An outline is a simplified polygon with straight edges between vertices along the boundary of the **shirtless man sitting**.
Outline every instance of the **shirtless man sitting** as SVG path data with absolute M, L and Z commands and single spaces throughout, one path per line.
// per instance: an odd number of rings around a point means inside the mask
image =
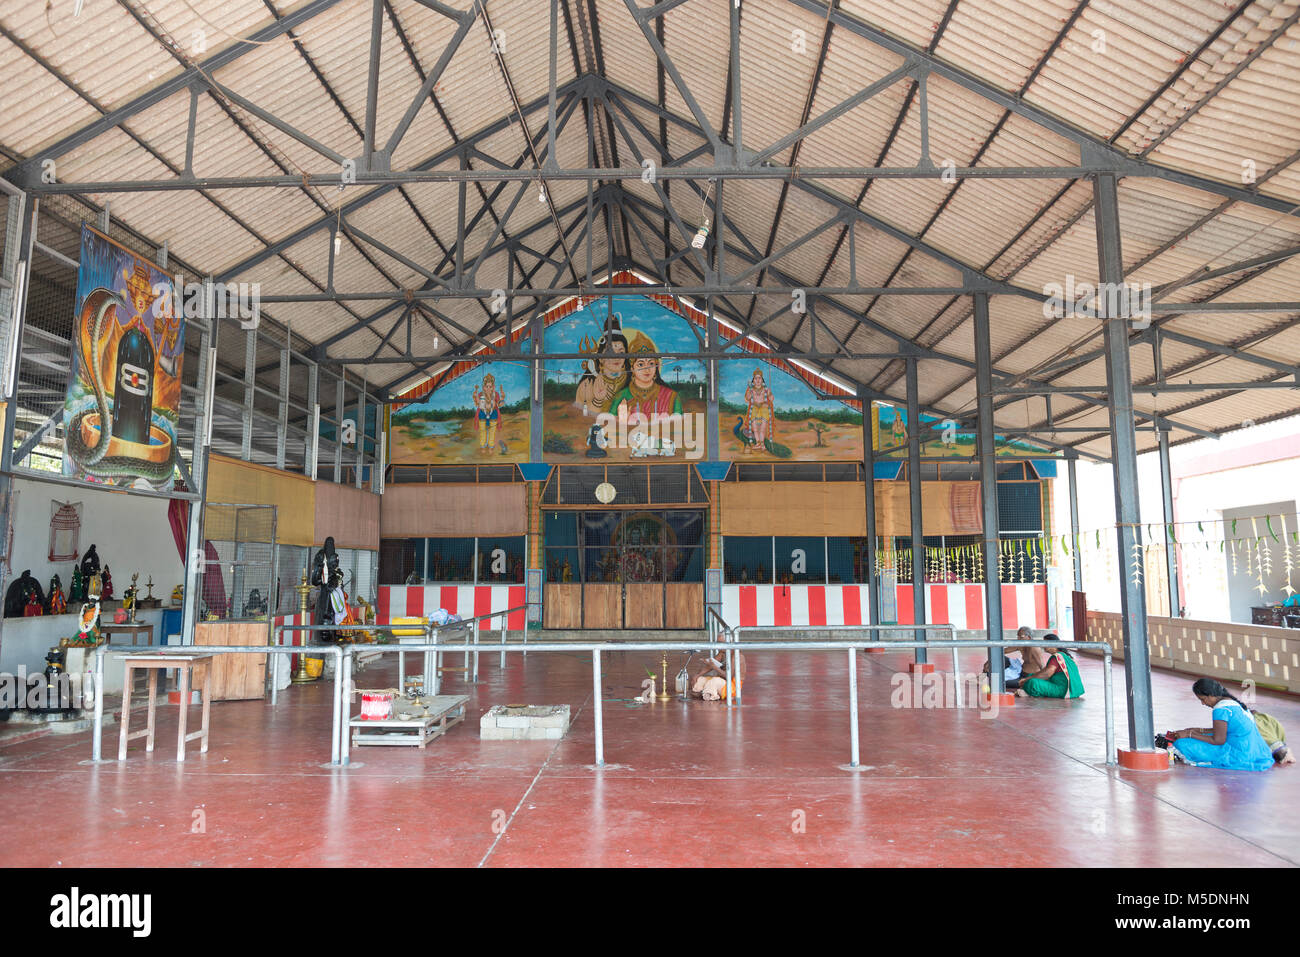
M 692 676 L 691 694 L 704 700 L 719 700 L 727 695 L 728 674 L 725 653 L 718 652 L 718 656 L 707 658 L 700 669 Z M 739 682 L 742 689 L 746 668 L 743 654 L 737 651 L 736 656 L 738 660 Z M 737 691 L 734 681 L 730 689 L 733 696 Z

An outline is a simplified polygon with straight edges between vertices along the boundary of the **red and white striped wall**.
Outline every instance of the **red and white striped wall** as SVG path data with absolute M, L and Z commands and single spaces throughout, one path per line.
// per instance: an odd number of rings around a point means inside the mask
M 743 627 L 796 625 L 811 626 L 855 625 L 869 622 L 870 587 L 865 585 L 726 585 L 722 590 L 724 621 Z M 938 624 L 952 624 L 959 629 L 981 629 L 985 627 L 983 584 L 927 584 L 927 621 Z M 1013 629 L 1023 625 L 1043 630 L 1048 627 L 1047 586 L 1043 584 L 1003 584 L 1002 588 L 1003 622 L 1005 628 Z M 898 625 L 912 624 L 912 585 L 899 585 L 896 592 Z
M 939 584 L 931 583 L 926 585 L 926 617 L 929 622 L 951 624 L 960 629 L 982 629 L 986 628 L 984 584 Z M 1023 625 L 1038 629 L 1047 629 L 1048 625 L 1047 584 L 1001 584 L 1003 628 L 1013 630 Z M 911 584 L 897 585 L 897 620 L 900 625 L 913 623 L 913 593 Z
M 379 586 L 376 610 L 377 624 L 389 624 L 393 618 L 408 617 L 426 617 L 440 608 L 466 619 L 513 609 L 519 609 L 506 616 L 495 616 L 480 626 L 495 630 L 502 628 L 502 619 L 506 618 L 505 627 L 512 629 L 522 629 L 526 627 L 525 585 L 445 585 Z
M 869 624 L 870 585 L 724 585 L 722 591 L 722 617 L 729 624 L 743 627 L 797 625 L 822 626 Z

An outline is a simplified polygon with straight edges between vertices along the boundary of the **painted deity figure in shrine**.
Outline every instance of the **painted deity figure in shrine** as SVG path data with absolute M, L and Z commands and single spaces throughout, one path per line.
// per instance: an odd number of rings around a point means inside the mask
M 610 411 L 613 398 L 623 390 L 628 380 L 628 364 L 625 358 L 590 358 L 584 362 L 584 373 L 578 383 L 574 405 L 582 410 L 584 415 L 593 416 Z M 629 350 L 628 341 L 622 331 L 620 314 L 615 313 L 609 320 L 601 337 L 593 343 L 589 337 L 582 337 L 579 352 L 596 356 L 608 352 L 626 354 Z
M 665 415 L 680 414 L 682 410 L 680 396 L 662 380 L 660 368 L 661 360 L 654 342 L 643 332 L 635 330 L 629 340 L 628 352 L 631 359 L 630 378 L 625 387 L 614 396 L 611 405 L 612 410 L 621 417 L 625 414 L 630 418 L 634 413 L 640 413 L 648 419 L 654 414 Z
M 475 407 L 480 451 L 489 452 L 495 447 L 501 406 L 504 402 L 504 395 L 496 386 L 495 378 L 490 372 L 483 376 L 481 385 L 473 390 L 472 397 Z
M 755 369 L 745 394 L 746 414 L 742 432 L 749 438 L 742 450 L 747 453 L 753 448 L 762 449 L 771 435 L 774 422 L 774 398 L 772 392 L 766 385 L 762 370 Z

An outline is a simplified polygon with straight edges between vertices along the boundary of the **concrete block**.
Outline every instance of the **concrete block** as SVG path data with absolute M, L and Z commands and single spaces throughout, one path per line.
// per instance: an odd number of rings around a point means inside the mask
M 546 737 L 549 739 L 559 739 L 563 737 L 566 729 L 559 727 L 550 727 L 543 729 L 546 733 Z
M 530 725 L 530 721 L 535 721 L 539 719 L 531 719 L 525 716 L 498 715 L 496 719 L 497 727 L 506 728 L 528 728 Z

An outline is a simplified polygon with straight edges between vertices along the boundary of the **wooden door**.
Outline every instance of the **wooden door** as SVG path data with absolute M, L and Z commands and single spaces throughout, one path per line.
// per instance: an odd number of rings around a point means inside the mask
M 703 583 L 697 582 L 665 584 L 665 629 L 696 629 L 704 627 L 704 598 Z
M 663 613 L 664 585 L 660 583 L 628 583 L 625 587 L 625 602 L 623 627 L 631 629 L 659 629 L 663 627 Z
M 582 627 L 588 629 L 618 629 L 623 627 L 622 600 L 622 584 L 582 584 L 583 594 Z
M 544 627 L 548 629 L 576 629 L 582 627 L 582 585 L 571 583 L 546 583 L 544 587 Z

